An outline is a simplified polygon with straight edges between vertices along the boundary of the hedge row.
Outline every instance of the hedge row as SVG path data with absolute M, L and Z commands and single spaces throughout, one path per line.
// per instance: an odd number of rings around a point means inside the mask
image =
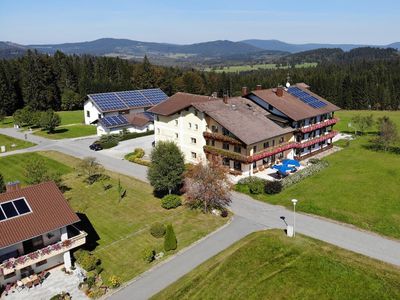
M 286 188 L 301 181 L 306 178 L 319 172 L 329 166 L 328 162 L 324 160 L 318 160 L 314 159 L 313 161 L 310 161 L 311 164 L 305 168 L 294 173 L 289 176 L 286 177 L 281 180 L 283 188 Z

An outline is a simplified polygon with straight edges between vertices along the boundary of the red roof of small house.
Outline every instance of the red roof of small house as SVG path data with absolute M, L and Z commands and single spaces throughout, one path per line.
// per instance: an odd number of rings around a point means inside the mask
M 31 212 L 12 218 L 0 221 L 0 249 L 32 238 L 81 221 L 72 209 L 57 186 L 53 181 L 43 183 L 18 189 L 0 194 L 0 204 L 21 198 L 25 198 L 31 210 Z

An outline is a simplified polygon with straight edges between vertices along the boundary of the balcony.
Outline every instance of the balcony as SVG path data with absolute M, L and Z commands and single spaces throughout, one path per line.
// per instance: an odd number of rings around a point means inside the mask
M 303 148 L 311 146 L 317 143 L 322 142 L 326 140 L 334 137 L 339 132 L 335 131 L 332 131 L 322 136 L 317 137 L 308 141 L 300 143 L 297 143 L 297 147 L 295 148 Z
M 270 147 L 265 149 L 261 152 L 250 156 L 250 161 L 252 162 L 257 161 L 270 156 L 274 155 L 293 148 L 296 148 L 298 143 L 294 142 L 285 142 L 287 143 L 283 143 L 276 146 Z
M 12 258 L 5 261 L 0 265 L 0 276 L 9 274 L 15 271 L 26 267 L 58 255 L 77 247 L 85 244 L 86 240 L 87 233 L 83 231 L 79 231 L 79 234 L 70 238 L 45 247 L 39 250 L 20 256 L 16 258 Z
M 204 138 L 209 139 L 217 140 L 222 142 L 226 142 L 230 144 L 237 145 L 242 145 L 242 143 L 234 138 L 229 136 L 218 133 L 207 132 L 203 132 L 203 134 Z
M 305 133 L 311 132 L 324 127 L 330 126 L 335 124 L 340 120 L 337 118 L 332 118 L 316 124 L 311 125 L 306 127 L 302 127 L 298 129 L 300 132 Z
M 215 147 L 206 145 L 206 146 L 203 147 L 204 152 L 213 155 L 218 155 L 229 158 L 230 159 L 245 163 L 249 163 L 251 157 L 249 156 L 242 155 L 235 152 L 233 152 Z

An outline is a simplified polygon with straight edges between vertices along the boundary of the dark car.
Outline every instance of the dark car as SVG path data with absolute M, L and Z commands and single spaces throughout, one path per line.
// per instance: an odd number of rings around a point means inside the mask
M 96 142 L 95 142 L 89 146 L 90 149 L 96 151 L 102 150 L 103 148 L 100 143 Z

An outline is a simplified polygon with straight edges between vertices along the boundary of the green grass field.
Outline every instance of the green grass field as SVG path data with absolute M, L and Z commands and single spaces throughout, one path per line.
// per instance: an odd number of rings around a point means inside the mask
M 40 152 L 9 156 L 0 158 L 0 169 L 7 181 L 18 179 L 24 184 L 24 166 L 26 162 L 36 156 L 43 157 L 51 170 L 57 170 L 63 174 L 63 183 L 71 189 L 64 194 L 74 210 L 86 216 L 94 228 L 99 238 L 94 252 L 100 257 L 104 270 L 102 274 L 103 279 L 107 280 L 111 274 L 117 275 L 125 282 L 156 264 L 156 261 L 150 264 L 145 262 L 142 257 L 143 250 L 151 247 L 159 251 L 163 251 L 163 239 L 156 239 L 149 234 L 149 227 L 156 221 L 173 224 L 178 241 L 178 249 L 173 254 L 223 225 L 229 219 L 204 214 L 195 210 L 190 210 L 185 207 L 169 210 L 161 208 L 159 199 L 155 198 L 152 193 L 152 188 L 147 184 L 129 177 L 110 172 L 106 172 L 112 178 L 104 182 L 98 182 L 92 185 L 87 185 L 74 169 L 79 162 L 78 159 L 56 152 Z M 119 178 L 122 186 L 127 192 L 125 198 L 119 203 L 117 188 Z M 112 184 L 111 188 L 107 190 L 103 189 L 105 184 Z M 93 235 L 87 239 L 93 241 Z
M 216 69 L 210 68 L 206 68 L 205 71 L 213 71 L 217 73 L 223 73 L 221 72 L 231 73 L 235 73 L 247 71 L 251 71 L 263 69 L 286 69 L 289 67 L 287 66 L 278 67 L 276 64 L 270 63 L 268 64 L 262 64 L 246 65 L 228 66 L 221 68 Z M 296 63 L 295 68 L 301 68 L 316 67 L 318 63 L 304 63 L 302 64 L 297 64 Z
M 5 146 L 7 152 L 9 151 L 21 149 L 30 147 L 35 145 L 35 144 L 30 142 L 18 139 L 1 134 L 0 135 L 0 146 Z M 14 148 L 13 146 L 14 144 Z
M 291 207 L 290 199 L 295 198 L 299 200 L 297 210 L 318 215 L 355 225 L 361 228 L 400 239 L 400 203 L 398 195 L 400 194 L 400 155 L 391 153 L 373 151 L 366 148 L 372 135 L 360 136 L 350 142 L 350 146 L 325 158 L 330 163 L 329 167 L 276 195 L 251 195 L 256 199 L 267 202 Z M 341 120 L 337 127 L 340 130 L 346 130 L 348 122 L 353 115 L 358 113 L 365 114 L 373 113 L 375 119 L 380 116 L 387 115 L 400 126 L 400 112 L 350 111 L 341 111 L 336 114 Z M 249 189 L 237 186 L 238 190 L 249 194 Z
M 7 117 L 5 117 L 4 120 L 0 121 L 0 128 L 6 128 L 13 127 L 14 123 L 13 121 L 13 117 L 9 116 Z
M 95 135 L 97 131 L 96 130 L 96 126 L 88 125 L 63 125 L 65 126 L 60 126 L 55 129 L 54 133 L 48 133 L 47 131 L 39 130 L 35 131 L 33 134 L 47 138 L 52 139 L 58 139 L 73 138 L 92 135 Z
M 83 110 L 78 110 L 74 111 L 62 111 L 56 112 L 60 115 L 61 119 L 61 126 L 65 125 L 74 124 L 83 124 L 84 122 L 84 114 Z
M 204 263 L 150 299 L 275 299 L 300 299 L 304 300 L 325 299 L 336 300 L 400 299 L 400 269 L 336 247 L 329 244 L 299 235 L 294 238 L 287 238 L 282 231 L 275 230 L 253 233 Z
M 31 160 L 37 158 L 42 158 L 49 169 L 53 171 L 56 171 L 62 174 L 66 174 L 72 171 L 72 168 L 55 160 L 45 157 L 35 152 L 31 152 L 33 153 L 28 153 L 12 155 L 3 157 L 0 157 L 0 171 L 4 177 L 6 182 L 18 180 L 23 184 L 21 185 L 26 185 L 25 169 L 25 165 Z

